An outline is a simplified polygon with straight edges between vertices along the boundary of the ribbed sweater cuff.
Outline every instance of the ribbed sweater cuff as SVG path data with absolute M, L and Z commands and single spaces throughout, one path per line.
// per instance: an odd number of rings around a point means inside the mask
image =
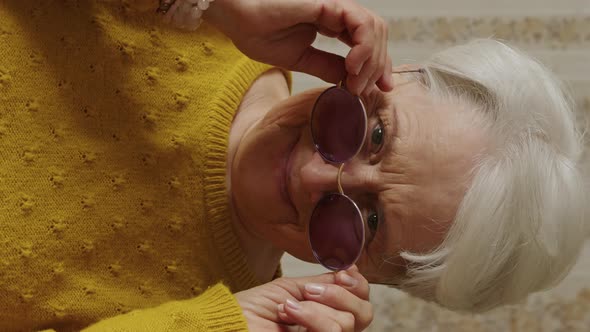
M 248 331 L 246 320 L 236 299 L 226 286 L 221 284 L 217 284 L 206 291 L 195 299 L 194 302 L 200 309 L 204 324 L 206 325 L 206 331 Z
M 132 311 L 126 314 L 108 318 L 86 328 L 83 332 L 95 332 L 116 331 L 120 332 L 143 331 L 192 331 L 213 332 L 248 331 L 247 322 L 237 301 L 227 287 L 222 284 L 217 284 L 195 298 L 185 300 L 168 302 L 156 307 Z

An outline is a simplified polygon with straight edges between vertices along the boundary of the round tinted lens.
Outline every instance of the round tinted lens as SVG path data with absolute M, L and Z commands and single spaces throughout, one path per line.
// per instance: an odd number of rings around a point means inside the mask
M 362 215 L 354 202 L 345 195 L 337 194 L 330 194 L 325 196 L 319 201 L 314 210 L 309 225 L 309 238 L 312 250 L 317 260 L 325 267 L 332 270 L 340 270 L 345 269 L 354 264 L 359 257 L 364 244 L 365 231 L 363 225 Z
M 341 87 L 333 87 L 323 92 L 318 98 L 314 106 L 311 119 L 311 128 L 313 140 L 317 150 L 325 159 L 335 163 L 342 163 L 353 157 L 360 149 L 363 143 L 366 132 L 367 121 L 365 111 L 360 99 Z

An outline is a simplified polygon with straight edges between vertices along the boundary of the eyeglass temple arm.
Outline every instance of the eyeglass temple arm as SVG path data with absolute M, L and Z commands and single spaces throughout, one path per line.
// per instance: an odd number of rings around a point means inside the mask
M 396 71 L 392 71 L 392 74 L 396 74 L 411 73 L 423 73 L 426 71 L 422 68 L 418 68 L 420 69 L 406 70 Z M 338 86 L 340 87 L 344 86 L 344 82 L 346 81 L 346 77 L 339 81 Z
M 341 183 L 341 177 L 344 165 L 345 164 L 341 164 L 338 170 L 337 176 L 337 180 L 338 188 L 340 194 L 344 194 L 343 189 Z M 407 70 L 397 71 L 393 71 L 392 74 L 413 73 L 415 72 L 420 73 L 424 73 L 424 69 L 422 68 L 418 68 L 420 69 Z M 345 78 L 338 83 L 338 87 L 342 87 L 345 80 Z
M 344 192 L 341 183 L 341 178 L 344 165 L 344 163 L 340 164 L 337 175 L 337 182 L 339 193 L 342 195 L 344 195 Z
M 420 69 L 407 70 L 397 71 L 393 71 L 392 74 L 410 73 L 414 73 L 415 72 L 419 73 L 423 73 L 426 71 L 422 68 L 418 68 Z

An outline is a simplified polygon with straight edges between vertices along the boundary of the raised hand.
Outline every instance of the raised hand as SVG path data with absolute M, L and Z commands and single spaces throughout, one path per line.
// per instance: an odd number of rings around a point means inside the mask
M 250 331 L 286 331 L 304 329 L 308 331 L 362 331 L 371 323 L 373 316 L 372 306 L 368 300 L 369 294 L 369 286 L 367 281 L 358 271 L 355 266 L 348 270 L 310 277 L 298 278 L 281 278 L 268 283 L 236 294 L 237 299 L 244 312 Z
M 203 17 L 226 34 L 243 53 L 255 60 L 296 71 L 304 72 L 318 77 L 328 82 L 337 83 L 346 78 L 346 85 L 351 92 L 358 94 L 374 84 L 384 91 L 390 91 L 393 87 L 391 72 L 391 62 L 387 50 L 387 26 L 381 18 L 352 0 L 249 0 L 245 1 L 227 0 L 215 0 L 205 12 Z M 337 38 L 349 46 L 350 50 L 346 58 L 311 47 L 318 33 Z M 168 12 L 165 16 L 169 22 L 179 26 L 187 25 L 186 16 Z M 178 3 L 186 0 L 176 0 L 171 10 L 184 7 Z

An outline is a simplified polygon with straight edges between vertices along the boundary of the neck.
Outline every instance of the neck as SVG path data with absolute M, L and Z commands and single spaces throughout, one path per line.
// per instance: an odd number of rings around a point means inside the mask
M 275 275 L 284 251 L 279 250 L 273 246 L 267 241 L 248 230 L 246 226 L 232 208 L 232 223 L 239 240 L 241 248 L 243 248 L 247 263 L 250 269 L 261 283 L 265 283 L 271 281 Z
M 235 116 L 231 127 L 228 147 L 227 168 L 227 184 L 229 199 L 232 204 L 232 223 L 243 250 L 249 267 L 260 282 L 269 282 L 275 274 L 280 262 L 283 252 L 272 246 L 270 242 L 254 233 L 249 226 L 239 215 L 233 207 L 233 201 L 231 189 L 231 175 L 232 163 L 241 140 L 246 132 L 251 128 L 277 103 L 289 96 L 289 92 L 284 75 L 279 69 L 273 69 L 260 76 L 252 85 L 245 95 Z

